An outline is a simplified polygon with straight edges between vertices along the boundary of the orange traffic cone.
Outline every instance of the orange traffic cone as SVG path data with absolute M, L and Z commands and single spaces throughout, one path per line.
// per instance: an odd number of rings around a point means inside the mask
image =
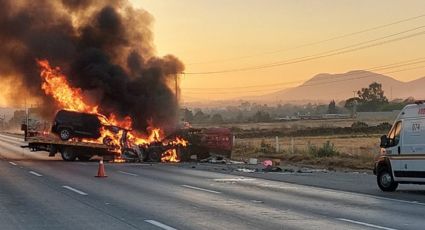
M 106 177 L 108 176 L 106 175 L 104 166 L 103 159 L 99 161 L 98 173 L 95 177 L 101 178 Z

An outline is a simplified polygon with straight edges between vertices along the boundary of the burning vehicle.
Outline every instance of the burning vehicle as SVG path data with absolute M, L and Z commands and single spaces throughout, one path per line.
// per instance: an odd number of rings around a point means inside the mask
M 51 157 L 55 156 L 59 152 L 63 160 L 68 161 L 73 161 L 77 159 L 83 161 L 87 161 L 92 157 L 96 155 L 113 162 L 142 162 L 146 161 L 155 162 L 179 162 L 181 157 L 180 154 L 180 148 L 188 147 L 188 142 L 181 138 L 177 137 L 173 140 L 165 140 L 160 138 L 159 129 L 154 130 L 149 137 L 145 138 L 135 137 L 131 131 L 117 126 L 104 126 L 100 126 L 97 131 L 100 135 L 92 135 L 91 138 L 78 138 L 74 137 L 63 140 L 61 133 L 59 138 L 48 133 L 44 135 L 25 137 L 28 143 L 27 147 L 32 151 L 47 151 Z M 82 116 L 78 112 L 77 116 Z M 98 140 L 93 138 L 98 136 Z M 84 117 L 88 114 L 82 114 Z
M 56 113 L 51 131 L 54 133 L 59 135 L 60 139 L 66 141 L 72 138 L 91 138 L 98 139 L 101 135 L 100 130 L 102 126 L 101 120 L 99 117 L 100 115 L 84 113 L 75 112 L 73 111 L 61 110 Z
M 98 107 L 90 105 L 85 102 L 80 89 L 71 87 L 65 75 L 61 72 L 59 68 L 52 68 L 47 60 L 38 61 L 41 72 L 40 76 L 44 80 L 42 87 L 49 96 L 50 94 L 63 109 L 59 110 L 56 114 L 52 128 L 52 133 L 59 136 L 54 136 L 50 133 L 43 133 L 44 135 L 26 138 L 28 142 L 28 147 L 33 151 L 48 151 L 52 157 L 57 153 L 61 153 L 63 159 L 67 161 L 72 161 L 77 158 L 81 160 L 88 160 L 94 155 L 98 155 L 116 161 L 151 161 L 176 162 L 180 161 L 177 149 L 181 146 L 187 146 L 187 141 L 177 136 L 172 139 L 165 139 L 164 131 L 159 128 L 149 128 L 149 135 L 141 133 L 133 129 L 133 119 L 127 116 L 122 119 L 118 119 L 114 113 L 111 113 L 108 118 L 99 112 Z

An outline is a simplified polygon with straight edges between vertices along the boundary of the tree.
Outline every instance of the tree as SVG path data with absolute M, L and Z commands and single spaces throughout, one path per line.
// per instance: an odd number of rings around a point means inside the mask
M 357 92 L 359 100 L 362 103 L 388 103 L 388 99 L 384 96 L 384 92 L 382 88 L 382 85 L 376 82 L 371 83 L 368 88 L 363 88 Z
M 355 97 L 351 98 L 350 98 L 345 101 L 345 103 L 344 107 L 351 110 L 359 103 L 359 98 Z
M 209 115 L 204 114 L 202 111 L 203 110 L 198 110 L 195 114 L 193 119 L 195 123 L 196 122 L 205 122 L 209 120 Z
M 376 82 L 371 83 L 368 88 L 363 88 L 357 92 L 358 97 L 349 98 L 345 103 L 345 108 L 352 109 L 357 108 L 358 111 L 378 111 L 384 106 L 388 104 L 388 99 L 385 97 L 384 92 L 382 88 L 382 85 Z
M 254 122 L 266 122 L 271 121 L 271 118 L 269 113 L 267 112 L 262 111 L 258 111 L 253 115 L 251 120 Z
M 333 100 L 329 103 L 328 108 L 328 109 L 327 113 L 330 114 L 334 114 L 338 113 L 336 106 L 335 100 Z
M 221 115 L 222 114 L 216 114 L 218 113 L 214 114 L 211 118 L 211 122 L 217 124 L 223 123 L 223 119 Z
M 194 116 L 191 110 L 190 110 L 186 108 L 184 109 L 183 110 L 183 117 L 184 121 L 191 122 L 193 121 L 194 117 Z
M 236 122 L 243 122 L 244 118 L 244 116 L 242 112 L 240 111 L 239 111 L 236 117 Z

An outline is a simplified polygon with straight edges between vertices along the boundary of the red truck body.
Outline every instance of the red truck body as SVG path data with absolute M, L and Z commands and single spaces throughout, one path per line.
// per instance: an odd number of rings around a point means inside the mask
M 232 152 L 233 142 L 233 138 L 231 130 L 227 128 L 211 128 L 207 129 L 204 129 L 200 134 L 200 142 L 202 146 L 208 149 L 211 154 L 215 154 L 226 155 L 230 156 L 231 150 Z

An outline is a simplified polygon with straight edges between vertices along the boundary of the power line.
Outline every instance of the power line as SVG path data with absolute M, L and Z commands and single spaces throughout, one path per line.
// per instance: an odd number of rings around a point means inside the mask
M 402 34 L 411 32 L 425 27 L 425 26 L 418 27 L 393 34 L 370 40 L 363 42 L 358 43 L 340 48 L 327 51 L 311 55 L 298 58 L 291 59 L 281 62 L 276 62 L 263 65 L 232 69 L 213 71 L 185 73 L 183 74 L 192 75 L 207 75 L 216 74 L 245 71 L 263 69 L 292 64 L 304 62 L 323 58 L 352 52 L 365 49 L 390 43 L 418 36 L 425 34 L 425 31 L 421 31 L 416 33 L 410 34 L 400 37 L 379 42 L 378 41 Z M 371 42 L 375 43 L 369 44 Z
M 208 61 L 204 62 L 197 62 L 186 64 L 187 65 L 204 64 L 213 63 L 217 63 L 229 61 L 249 58 L 267 55 L 294 50 L 302 48 L 316 45 L 331 41 L 337 40 L 339 39 L 348 37 L 372 31 L 377 30 L 388 27 L 398 24 L 414 20 L 425 17 L 425 13 L 420 15 L 400 20 L 386 24 L 377 26 L 362 30 L 349 33 L 333 37 L 315 42 L 308 43 L 294 47 L 286 49 L 282 49 L 273 51 L 266 52 L 253 55 L 249 55 L 230 58 L 225 59 Z
M 275 87 L 289 85 L 305 82 L 310 79 L 306 79 L 302 80 L 289 82 L 284 82 L 271 84 L 255 85 L 238 87 L 226 88 L 183 88 L 184 91 L 197 90 L 203 90 L 201 91 L 210 90 L 215 90 L 213 91 L 222 90 L 231 90 L 233 91 L 241 89 L 241 90 L 250 88 Z M 365 71 L 376 71 L 389 69 L 406 66 L 418 64 L 423 63 L 425 62 L 425 56 L 420 58 L 411 59 L 407 60 L 393 63 L 384 65 L 377 66 L 366 69 L 363 70 Z M 344 78 L 348 76 L 354 75 L 358 74 L 354 72 L 350 73 L 348 73 L 340 76 L 336 76 L 332 78 L 333 79 Z M 313 82 L 318 82 L 330 80 L 330 79 L 318 79 Z
M 338 82 L 342 82 L 355 80 L 377 76 L 374 74 L 364 74 L 354 78 L 335 80 L 331 81 L 314 83 L 297 86 L 300 87 L 307 87 L 321 85 L 330 84 Z M 416 69 L 425 68 L 425 64 L 424 66 L 420 66 L 416 67 L 402 69 L 391 71 L 380 73 L 381 74 L 387 74 L 401 72 Z M 220 92 L 215 91 L 216 92 L 186 92 L 184 93 L 193 94 L 234 94 L 235 92 Z M 247 93 L 262 92 L 273 91 L 269 89 L 268 90 L 262 89 L 264 90 L 253 90 L 240 92 L 236 92 L 236 93 Z M 275 90 L 279 90 L 281 89 L 277 89 Z

